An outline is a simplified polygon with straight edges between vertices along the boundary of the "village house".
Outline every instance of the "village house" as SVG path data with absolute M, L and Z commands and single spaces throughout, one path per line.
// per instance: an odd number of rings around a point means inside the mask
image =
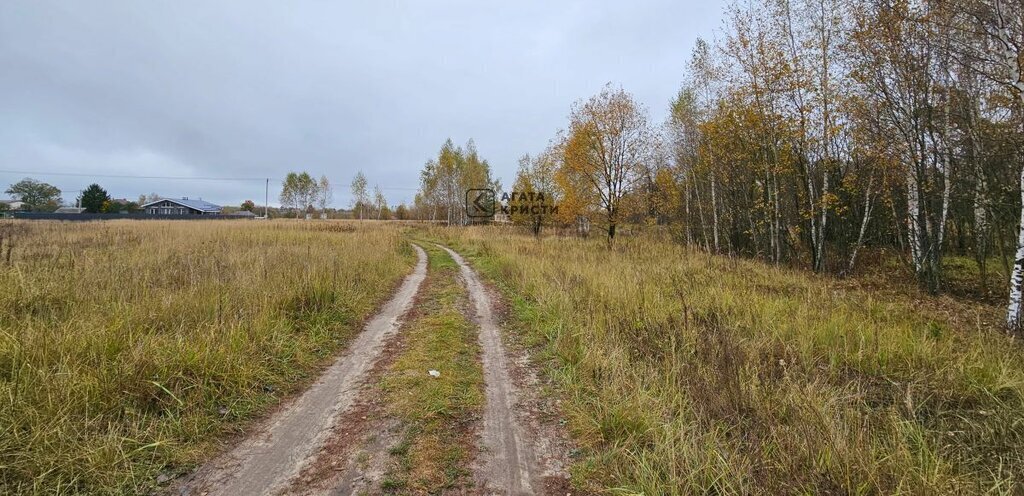
M 0 200 L 0 203 L 5 204 L 9 210 L 22 210 L 27 209 L 28 205 L 24 202 L 19 200 Z
M 85 212 L 86 208 L 76 207 L 70 207 L 66 206 L 64 207 L 60 207 L 56 209 L 53 213 L 58 214 L 81 214 Z
M 180 199 L 165 198 L 140 206 L 145 213 L 152 215 L 220 215 L 222 207 L 202 200 L 195 200 L 184 197 Z

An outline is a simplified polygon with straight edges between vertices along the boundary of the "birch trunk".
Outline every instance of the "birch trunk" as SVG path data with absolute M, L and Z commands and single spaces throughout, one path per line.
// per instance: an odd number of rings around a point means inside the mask
M 979 267 L 979 271 L 982 281 L 982 288 L 987 289 L 987 278 L 986 274 L 988 245 L 988 222 L 985 195 L 985 191 L 984 179 L 979 177 L 975 188 L 974 205 L 973 204 L 974 213 L 975 257 Z
M 706 219 L 704 214 L 703 203 L 700 196 L 698 187 L 699 181 L 694 180 L 694 191 L 701 227 L 701 235 L 704 242 L 704 250 L 710 252 L 710 245 L 707 233 L 707 228 Z
M 973 201 L 975 258 L 978 265 L 981 280 L 982 290 L 987 292 L 987 262 L 989 226 L 987 213 L 986 184 L 984 172 L 982 165 L 980 144 L 974 128 L 972 110 L 971 115 L 971 129 L 970 133 L 974 164 L 975 183 Z
M 863 243 L 867 228 L 869 224 L 872 207 L 872 203 L 871 199 L 873 182 L 873 176 L 870 176 L 865 195 L 865 208 L 858 237 L 852 251 L 847 270 L 848 273 L 852 273 L 855 266 L 856 257 L 859 250 Z
M 774 230 L 777 242 L 776 243 L 775 263 L 777 264 L 781 262 L 782 249 L 782 234 L 781 221 L 780 204 L 777 173 L 773 170 L 772 174 L 774 195 Z
M 808 194 L 809 216 L 812 257 L 813 258 L 812 265 L 814 270 L 817 270 L 818 262 L 817 258 L 818 248 L 818 233 L 816 210 L 815 191 L 809 163 L 805 168 L 806 172 L 806 181 Z
M 815 270 L 821 272 L 824 268 L 824 258 L 825 236 L 825 231 L 827 223 L 827 213 L 828 207 L 825 201 L 829 193 L 829 175 L 826 167 L 823 173 L 823 185 L 821 199 L 821 216 L 818 229 L 817 244 L 816 266 Z
M 719 227 L 718 206 L 716 190 L 716 177 L 712 171 L 711 178 L 711 196 L 713 223 L 713 230 L 714 252 L 719 253 L 720 252 L 719 237 Z
M 1021 311 L 1022 283 L 1024 283 L 1024 207 L 1022 207 L 1018 235 L 1017 249 L 1011 274 L 1010 283 L 1010 292 L 1007 319 L 1007 327 L 1012 331 L 1018 331 L 1021 326 Z M 1024 206 L 1024 167 L 1021 168 L 1020 182 L 1022 206 Z
M 908 226 L 907 238 L 911 253 L 911 257 L 916 273 L 920 274 L 923 269 L 923 259 L 922 234 L 920 231 L 920 214 L 919 193 L 916 175 L 913 166 L 910 166 L 906 175 L 907 197 L 907 228 Z
M 1024 167 L 1022 167 L 1020 179 L 1021 209 L 1017 248 L 1010 279 L 1010 294 L 1007 315 L 1007 328 L 1011 331 L 1019 331 L 1021 326 L 1021 304 L 1022 282 L 1024 278 Z M 1024 80 L 1021 73 L 1020 55 L 1015 48 L 1002 7 L 1002 3 L 997 1 L 996 6 L 998 26 L 996 32 L 997 41 L 1002 45 L 1002 53 L 1008 73 L 1008 82 L 1011 87 L 1011 93 L 1015 92 L 1019 106 L 1024 107 Z
M 770 256 L 774 263 L 778 262 L 776 258 L 777 246 L 777 233 L 775 230 L 773 206 L 773 189 L 771 181 L 771 171 L 766 168 L 765 175 L 765 188 L 769 209 L 768 215 L 769 217 L 767 224 L 768 228 Z
M 684 185 L 683 189 L 685 216 L 685 228 L 686 242 L 687 246 L 692 246 L 693 242 L 692 229 L 692 221 L 690 209 L 690 200 L 689 189 Z
M 942 134 L 943 146 L 941 152 L 942 174 L 944 184 L 941 209 L 940 222 L 937 235 L 937 246 L 933 249 L 941 251 L 942 250 L 950 202 L 950 195 L 952 179 L 951 170 L 951 149 L 949 145 L 949 137 L 950 119 L 949 104 L 948 99 L 943 111 L 943 129 Z

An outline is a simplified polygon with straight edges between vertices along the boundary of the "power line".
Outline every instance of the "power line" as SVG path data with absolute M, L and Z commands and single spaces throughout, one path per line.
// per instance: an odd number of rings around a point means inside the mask
M 257 178 L 249 177 L 195 177 L 173 176 L 124 175 L 115 174 L 87 173 L 57 172 L 35 171 L 9 170 L 0 170 L 0 173 L 19 174 L 27 174 L 47 176 L 95 177 L 106 178 L 145 179 L 180 180 L 204 180 L 245 181 L 264 181 L 268 179 L 264 177 Z
M 263 177 L 202 177 L 168 176 L 134 175 L 91 173 L 57 172 L 13 170 L 0 170 L 0 174 L 24 174 L 44 176 L 90 177 L 99 178 L 136 179 L 182 180 L 211 181 L 268 181 L 269 178 Z M 382 190 L 410 191 L 418 191 L 420 188 L 410 187 L 381 187 Z

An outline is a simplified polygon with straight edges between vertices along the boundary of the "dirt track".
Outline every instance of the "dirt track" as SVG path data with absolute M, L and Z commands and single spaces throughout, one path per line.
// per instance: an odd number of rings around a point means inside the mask
M 372 428 L 360 408 L 367 400 L 366 381 L 373 379 L 374 367 L 386 362 L 383 351 L 387 343 L 397 343 L 400 320 L 409 312 L 427 272 L 427 254 L 414 244 L 419 259 L 414 271 L 347 349 L 309 390 L 265 421 L 233 449 L 210 462 L 171 489 L 187 495 L 350 494 L 356 490 L 380 493 L 372 473 L 381 472 L 387 461 L 387 444 L 381 436 L 401 428 Z M 496 305 L 500 302 L 459 254 L 438 244 L 457 263 L 471 302 L 472 319 L 478 325 L 485 384 L 485 407 L 479 433 L 477 458 L 473 464 L 474 489 L 469 494 L 529 495 L 536 494 L 565 494 L 569 484 L 563 467 L 569 452 L 566 434 L 553 417 L 539 413 L 558 410 L 537 395 L 538 379 L 522 346 L 503 344 Z M 354 461 L 350 444 L 364 438 L 374 441 L 359 449 L 364 458 L 372 450 L 373 468 Z M 325 479 L 310 484 L 302 475 L 307 472 L 317 473 L 318 464 L 328 463 L 330 472 Z M 352 430 L 351 436 L 330 437 L 346 430 Z M 353 414 L 365 422 L 350 421 Z M 346 446 L 335 446 L 340 438 Z M 369 427 L 375 434 L 363 431 Z
M 384 341 L 398 330 L 400 318 L 408 311 L 419 288 L 426 275 L 427 257 L 422 249 L 414 245 L 419 260 L 412 274 L 406 277 L 400 288 L 350 345 L 347 351 L 330 366 L 315 384 L 291 404 L 285 406 L 233 449 L 204 466 L 180 486 L 181 494 L 240 495 L 272 494 L 284 490 L 289 481 L 318 451 L 338 416 L 352 405 L 358 392 L 358 385 L 379 357 Z
M 459 266 L 476 313 L 474 317 L 480 328 L 480 340 L 486 388 L 486 404 L 481 435 L 481 448 L 476 477 L 479 485 L 490 494 L 506 494 L 510 495 L 537 494 L 542 493 L 542 482 L 529 433 L 525 428 L 525 422 L 512 413 L 520 399 L 511 375 L 512 364 L 505 349 L 491 303 L 491 297 L 477 275 L 460 255 L 445 246 L 437 245 L 448 253 Z

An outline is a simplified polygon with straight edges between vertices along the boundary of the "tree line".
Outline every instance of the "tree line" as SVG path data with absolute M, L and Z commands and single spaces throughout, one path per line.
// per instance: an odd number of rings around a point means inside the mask
M 311 214 L 319 212 L 326 217 L 329 210 L 338 213 L 329 207 L 333 200 L 333 186 L 325 175 L 316 180 L 307 172 L 289 172 L 282 183 L 282 190 L 279 197 L 282 211 L 290 211 L 297 218 L 305 214 Z M 386 220 L 405 220 L 411 218 L 409 208 L 403 203 L 393 209 L 389 207 L 387 200 L 380 186 L 375 184 L 371 197 L 368 187 L 368 181 L 362 171 L 358 171 L 351 182 L 351 218 L 361 220 L 367 219 Z
M 444 221 L 450 225 L 466 225 L 470 219 L 467 214 L 465 204 L 467 190 L 485 188 L 500 190 L 500 182 L 493 177 L 488 161 L 481 157 L 472 138 L 464 147 L 456 146 L 450 138 L 441 147 L 436 157 L 432 158 L 425 164 L 420 176 L 420 188 L 414 198 L 413 213 L 417 219 L 435 221 Z
M 307 172 L 289 172 L 282 183 L 282 188 L 279 199 L 282 210 L 291 210 L 296 217 L 305 214 L 311 214 L 318 210 L 324 213 L 333 199 L 333 190 L 329 180 L 324 174 L 319 180 L 315 179 Z
M 855 271 L 866 250 L 895 252 L 912 269 L 922 287 L 933 293 L 943 289 L 943 258 L 949 254 L 973 257 L 983 282 L 995 262 L 1009 275 L 1008 327 L 1021 328 L 1021 287 L 1024 280 L 1024 208 L 1024 145 L 1021 132 L 1024 113 L 1024 4 L 1018 0 L 969 0 L 954 2 L 891 0 L 752 0 L 728 5 L 722 38 L 714 42 L 698 40 L 686 66 L 681 89 L 670 103 L 667 123 L 652 123 L 645 108 L 627 91 L 608 84 L 599 94 L 572 105 L 566 129 L 558 132 L 540 154 L 522 157 L 514 189 L 546 191 L 559 208 L 556 217 L 517 219 L 521 223 L 572 226 L 585 235 L 592 221 L 601 226 L 611 245 L 621 225 L 666 225 L 680 242 L 714 253 L 751 257 L 826 273 L 845 274 Z M 444 182 L 441 161 L 454 162 L 449 144 L 424 169 L 421 192 L 432 218 L 454 215 L 441 209 L 459 189 Z
M 352 217 L 360 220 L 372 218 L 379 220 L 389 220 L 393 218 L 400 220 L 405 220 L 409 218 L 408 210 L 404 203 L 401 204 L 392 211 L 382 190 L 378 184 L 374 186 L 373 195 L 371 199 L 368 189 L 368 181 L 363 173 L 359 170 L 351 183 L 352 199 Z
M 63 202 L 62 191 L 54 185 L 31 178 L 25 178 L 10 185 L 5 193 L 15 200 L 22 203 L 22 210 L 40 212 L 52 212 L 60 208 Z M 79 192 L 75 204 L 88 213 L 102 213 L 135 212 L 139 210 L 139 206 L 145 202 L 145 196 L 140 197 L 138 202 L 125 199 L 115 199 L 99 184 L 94 183 Z M 8 210 L 11 206 L 7 203 L 0 203 L 0 210 Z
M 113 198 L 106 189 L 94 182 L 80 191 L 73 204 L 87 213 L 138 213 L 142 211 L 142 206 L 166 198 L 156 193 L 142 194 L 135 200 Z M 64 204 L 61 190 L 54 185 L 31 178 L 25 178 L 8 186 L 5 192 L 12 200 L 22 204 L 18 210 L 32 212 L 49 213 L 55 211 Z M 246 200 L 237 207 L 226 207 L 226 209 L 256 212 L 256 204 L 251 200 Z M 0 202 L 0 211 L 12 210 L 9 202 Z

